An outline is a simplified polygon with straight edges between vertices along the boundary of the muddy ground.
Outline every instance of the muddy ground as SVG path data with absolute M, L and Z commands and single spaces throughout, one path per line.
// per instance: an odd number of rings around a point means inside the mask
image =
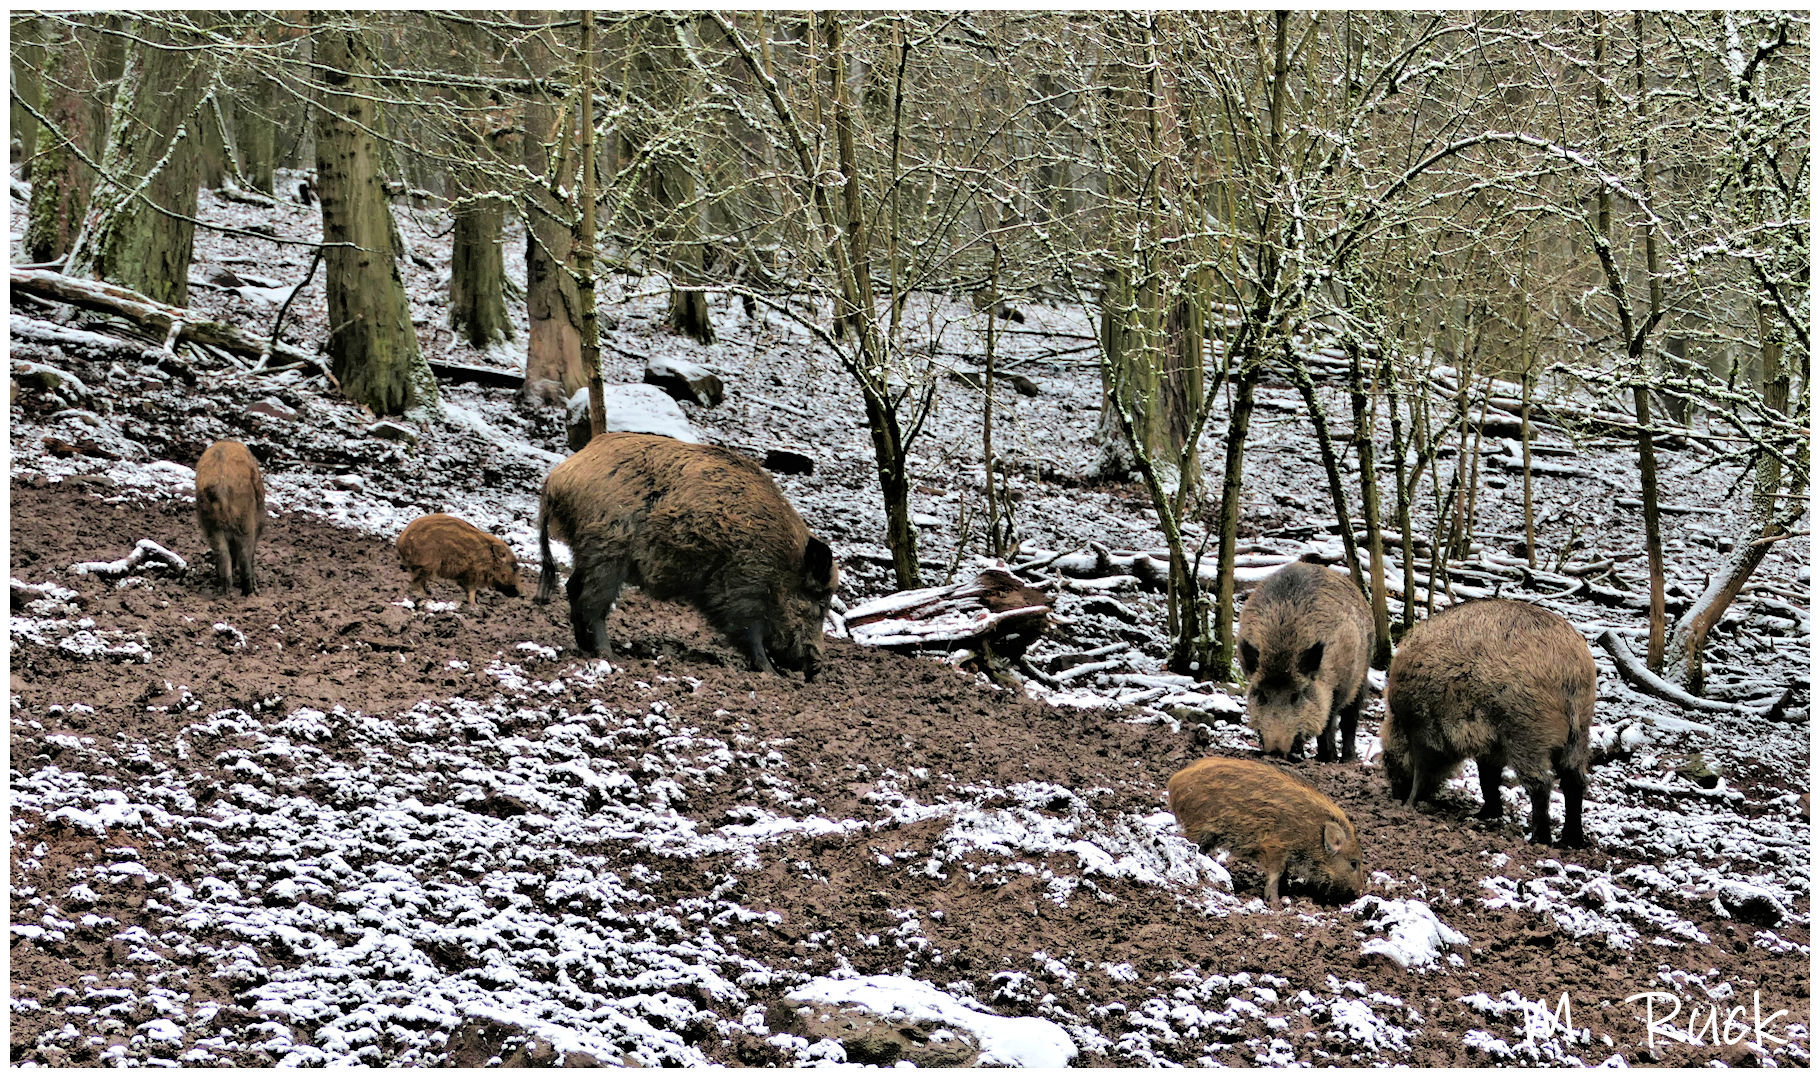
M 1752 1046 L 1690 1048 L 1658 1039 L 1650 1055 L 1631 995 L 1651 988 L 1657 951 L 1613 945 L 1596 933 L 1574 939 L 1541 912 L 1482 904 L 1488 864 L 1524 889 L 1651 862 L 1646 846 L 1551 852 L 1524 841 L 1518 801 L 1496 827 L 1475 823 L 1473 800 L 1411 812 L 1388 801 L 1380 768 L 1300 762 L 1295 768 L 1351 810 L 1380 896 L 1419 897 L 1471 942 L 1450 961 L 1419 971 L 1360 954 L 1364 918 L 1298 893 L 1287 912 L 1252 907 L 1212 917 L 1163 889 L 1108 876 L 1058 904 L 1037 875 L 948 869 L 944 878 L 904 871 L 954 822 L 948 816 L 904 823 L 881 810 L 882 773 L 926 804 L 1023 783 L 1053 783 L 1062 791 L 1040 811 L 1067 817 L 1084 798 L 1101 817 L 1159 811 L 1168 774 L 1207 751 L 1205 738 L 1113 709 L 1049 708 L 942 664 L 831 642 L 824 676 L 814 684 L 751 673 L 693 611 L 629 594 L 608 625 L 618 653 L 611 671 L 589 681 L 569 646 L 565 606 L 483 595 L 478 610 L 411 604 L 390 542 L 295 513 L 273 519 L 258 550 L 264 588 L 250 599 L 217 590 L 187 501 L 105 503 L 108 486 L 12 477 L 12 576 L 62 585 L 111 646 L 138 642 L 151 662 L 13 639 L 11 756 L 14 778 L 58 766 L 122 788 L 174 787 L 173 820 L 96 832 L 43 814 L 13 816 L 13 921 L 58 905 L 70 926 L 58 938 L 15 930 L 11 950 L 13 1063 L 86 1064 L 154 1058 L 266 1066 L 318 1033 L 301 1009 L 285 1014 L 280 1037 L 257 989 L 310 961 L 304 952 L 183 921 L 185 891 L 212 877 L 236 880 L 246 902 L 283 906 L 284 891 L 259 896 L 196 821 L 254 801 L 245 783 L 274 796 L 326 797 L 337 769 L 372 764 L 360 716 L 394 716 L 425 701 L 488 700 L 514 695 L 490 663 L 536 663 L 538 715 L 642 714 L 659 698 L 677 722 L 734 743 L 788 745 L 790 796 L 766 807 L 783 816 L 869 821 L 872 827 L 786 837 L 755 865 L 734 853 L 665 855 L 648 842 L 576 852 L 640 875 L 644 910 L 668 909 L 709 892 L 774 917 L 731 926 L 723 945 L 749 968 L 803 974 L 898 973 L 965 988 L 1002 1014 L 1066 1014 L 1101 1038 L 1077 1036 L 1079 1065 L 1134 1063 L 1147 1051 L 1185 1063 L 1394 1061 L 1433 1066 L 1500 1063 L 1500 1045 L 1522 1039 L 1491 1002 L 1507 991 L 1553 1003 L 1568 993 L 1584 1061 L 1755 1062 Z M 1707 938 L 1676 941 L 1674 965 L 1732 985 L 1728 1008 L 1760 991 L 1777 1035 L 1808 1024 L 1809 957 L 1752 945 L 1757 924 L 1782 921 L 1774 911 L 1716 913 L 1709 902 L 1656 898 Z M 800 976 L 745 979 L 741 1001 L 697 990 L 669 1031 L 716 1063 L 766 1065 L 794 1058 L 739 1017 L 761 1007 L 773 1034 L 805 1021 L 781 996 Z M 535 1062 L 554 1050 L 507 1027 L 476 1021 L 453 1029 L 431 1024 L 407 1054 L 382 1043 L 378 1060 L 438 1063 Z M 201 718 L 226 712 L 278 716 L 302 707 L 326 713 L 305 763 L 269 754 L 251 770 L 234 733 L 197 734 Z M 678 811 L 707 831 L 744 819 L 754 801 L 751 767 L 697 775 Z M 187 574 L 151 569 L 127 583 L 70 573 L 73 562 L 119 555 L 148 537 L 191 560 Z M 526 818 L 538 808 L 503 790 L 476 801 L 456 773 L 415 779 L 484 815 Z M 548 917 L 634 917 L 639 905 L 603 912 L 530 887 Z M 1229 1004 L 1221 1022 L 1170 1021 L 1153 999 Z M 440 877 L 457 883 L 510 867 L 513 851 L 499 849 L 495 863 L 444 863 Z M 507 720 L 465 731 L 465 750 L 481 755 L 515 731 Z M 434 958 L 443 971 L 479 971 L 483 961 L 454 938 Z M 1388 1024 L 1360 1033 L 1343 1002 L 1354 996 Z M 1789 943 L 1807 944 L 1806 902 L 1777 931 Z M 864 944 L 909 922 L 917 927 L 913 947 Z M 1234 888 L 1255 896 L 1259 874 L 1233 863 Z M 248 946 L 250 966 L 200 959 Z M 167 998 L 182 998 L 180 1021 L 159 1022 Z M 420 856 L 411 869 L 423 882 L 440 874 Z

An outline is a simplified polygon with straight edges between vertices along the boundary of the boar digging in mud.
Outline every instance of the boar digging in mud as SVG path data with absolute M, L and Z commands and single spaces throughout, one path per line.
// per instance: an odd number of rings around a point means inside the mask
M 1279 882 L 1286 872 L 1334 895 L 1349 898 L 1359 893 L 1365 882 L 1361 848 L 1354 827 L 1343 810 L 1304 779 L 1258 760 L 1208 757 L 1186 766 L 1168 780 L 1168 803 L 1185 835 L 1207 855 L 1222 846 L 1236 855 L 1255 861 L 1265 873 L 1264 899 L 1273 906 L 1279 901 Z
M 1372 614 L 1364 597 L 1345 574 L 1305 562 L 1296 562 L 1265 579 L 1245 602 L 1240 616 L 1238 640 L 1241 666 L 1248 681 L 1248 721 L 1258 733 L 1264 754 L 1298 755 L 1308 738 L 1316 739 L 1318 761 L 1335 761 L 1335 729 L 1341 734 L 1340 759 L 1353 760 L 1359 713 L 1366 701 L 1368 664 L 1374 643 Z
M 1404 637 L 1387 674 L 1385 718 L 1381 730 L 1385 768 L 1393 797 L 1410 805 L 1435 793 L 1464 758 L 1475 757 L 1483 795 L 1482 819 L 1501 819 L 1501 774 L 1507 765 L 1522 779 L 1531 799 L 1531 840 L 1541 845 L 1550 842 L 1550 792 L 1558 777 L 1567 803 L 1561 846 L 1586 846 L 1581 819 L 1596 689 L 1596 665 L 1584 639 L 1569 621 L 1528 603 L 1491 598 L 1452 607 L 1417 625 Z
M 262 474 L 252 452 L 240 441 L 224 440 L 213 443 L 202 454 L 197 464 L 195 485 L 197 513 L 203 535 L 214 556 L 218 582 L 225 593 L 236 582 L 245 596 L 257 591 L 255 547 L 265 522 L 265 494 Z
M 773 659 L 813 679 L 821 665 L 823 625 L 839 574 L 829 545 L 814 537 L 772 479 L 758 464 L 730 451 L 649 434 L 611 433 L 599 436 L 552 470 L 544 484 L 539 517 L 541 567 L 538 602 L 547 602 L 554 589 L 556 570 L 549 544 L 552 536 L 569 544 L 575 561 L 566 587 L 577 648 L 588 655 L 610 653 L 603 624 L 623 585 L 633 583 L 657 599 L 686 599 L 747 653 L 754 669 L 774 673 Z
M 397 550 L 401 568 L 411 574 L 413 585 L 429 596 L 429 582 L 432 577 L 454 581 L 464 590 L 467 604 L 475 606 L 477 589 L 488 586 L 508 596 L 520 595 L 518 567 L 515 554 L 505 542 L 457 517 L 438 513 L 414 519 L 398 537 Z

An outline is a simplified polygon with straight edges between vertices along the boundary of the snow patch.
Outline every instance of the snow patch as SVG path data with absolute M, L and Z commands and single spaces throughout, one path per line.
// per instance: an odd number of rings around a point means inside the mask
M 1066 1031 L 1054 1022 L 1034 1017 L 1003 1017 L 976 1008 L 922 980 L 902 976 L 882 975 L 850 978 L 819 977 L 787 993 L 786 998 L 797 1001 L 856 1005 L 889 1020 L 924 1021 L 959 1028 L 974 1035 L 981 1046 L 981 1066 L 1068 1067 L 1078 1050 Z

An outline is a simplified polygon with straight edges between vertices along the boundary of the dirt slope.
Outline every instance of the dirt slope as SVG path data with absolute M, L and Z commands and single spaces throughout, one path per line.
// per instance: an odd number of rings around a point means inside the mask
M 750 673 L 692 611 L 631 596 L 609 624 L 621 657 L 605 675 L 567 652 L 564 607 L 486 596 L 480 611 L 412 608 L 390 544 L 295 513 L 274 520 L 259 551 L 265 590 L 248 600 L 216 591 L 186 503 L 106 503 L 74 484 L 12 484 L 13 576 L 68 587 L 107 645 L 142 644 L 151 664 L 22 643 L 12 652 L 14 780 L 60 768 L 155 802 L 154 790 L 180 791 L 103 839 L 72 818 L 15 812 L 12 880 L 16 923 L 56 906 L 70 925 L 58 938 L 15 930 L 12 950 L 14 1062 L 89 1063 L 160 1058 L 260 1066 L 324 1044 L 347 1006 L 277 1008 L 270 990 L 360 939 L 356 925 L 318 925 L 324 948 L 191 914 L 209 879 L 252 911 L 300 909 L 315 891 L 272 865 L 312 860 L 307 849 L 263 846 L 265 865 L 225 859 L 237 816 L 294 812 L 293 799 L 336 800 L 351 772 L 367 773 L 363 797 L 374 812 L 399 807 L 398 784 L 489 825 L 566 817 L 530 792 L 450 766 L 408 778 L 383 771 L 364 717 L 393 717 L 426 701 L 495 700 L 509 720 L 423 734 L 509 772 L 509 735 L 549 738 L 553 716 L 606 738 L 617 716 L 664 716 L 679 734 L 750 748 L 686 777 L 654 742 L 627 753 L 598 741 L 583 753 L 598 774 L 616 760 L 639 790 L 600 789 L 567 807 L 576 818 L 677 783 L 673 806 L 701 833 L 788 820 L 760 860 L 739 849 L 663 854 L 664 841 L 554 845 L 544 865 L 501 843 L 470 860 L 392 849 L 413 833 L 376 836 L 370 861 L 398 860 L 423 886 L 518 876 L 518 894 L 551 923 L 599 922 L 726 898 L 718 960 L 746 972 L 736 991 L 684 977 L 643 1018 L 680 1044 L 718 1063 L 790 1062 L 793 1008 L 779 1003 L 794 981 L 840 969 L 963 984 L 1000 1014 L 1067 1015 L 1084 1064 L 1143 1061 L 1490 1063 L 1520 1040 L 1521 1019 L 1498 1015 L 1500 992 L 1553 1002 L 1566 991 L 1592 1041 L 1574 1048 L 1589 1063 L 1617 1053 L 1642 1061 L 1634 1009 L 1597 1006 L 1650 987 L 1634 946 L 1569 935 L 1540 911 L 1481 908 L 1488 864 L 1525 889 L 1564 888 L 1632 861 L 1621 848 L 1554 856 L 1523 841 L 1516 815 L 1489 831 L 1467 820 L 1474 803 L 1414 814 L 1388 802 L 1377 768 L 1296 765 L 1354 813 L 1382 897 L 1418 895 L 1471 944 L 1425 973 L 1360 954 L 1369 911 L 1340 911 L 1302 895 L 1290 912 L 1204 907 L 1127 875 L 1082 871 L 1082 854 L 1035 845 L 942 849 L 960 819 L 1106 821 L 1157 813 L 1168 773 L 1206 751 L 1191 736 L 1114 711 L 1043 707 L 938 664 L 834 643 L 825 677 L 812 685 Z M 1792 1010 L 1775 1028 L 1807 1023 L 1808 957 L 1751 945 L 1753 925 L 1690 901 L 1665 903 L 1706 938 L 1681 942 L 1675 963 Z M 520 1026 L 471 1017 L 453 1029 L 430 1020 L 374 1029 L 375 1061 L 479 1063 L 556 1051 Z M 194 561 L 185 576 L 154 570 L 125 585 L 67 572 L 68 565 L 149 537 Z M 638 898 L 613 910 L 553 886 L 575 862 L 638 876 Z M 500 958 L 458 932 L 424 944 L 445 977 L 479 976 Z M 253 716 L 308 715 L 322 715 L 303 755 L 242 735 Z M 1696 1050 L 1657 1042 L 1665 1062 L 1752 1059 L 1748 1047 Z M 383 891 L 342 892 L 330 881 L 315 900 L 357 918 Z M 899 811 L 905 799 L 966 807 L 916 820 Z M 618 1042 L 625 1059 L 656 1061 L 643 1030 Z M 461 918 L 429 901 L 413 915 L 452 930 Z M 1257 894 L 1257 873 L 1232 866 L 1241 898 Z M 412 975 L 379 982 L 408 999 Z M 810 820 L 866 822 L 815 833 Z M 1779 930 L 1805 946 L 1806 926 Z

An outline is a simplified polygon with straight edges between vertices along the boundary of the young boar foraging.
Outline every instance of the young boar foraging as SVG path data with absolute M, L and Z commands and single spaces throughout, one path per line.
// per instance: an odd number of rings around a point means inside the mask
M 1596 665 L 1584 639 L 1569 621 L 1525 602 L 1491 598 L 1452 607 L 1417 625 L 1405 636 L 1390 666 L 1386 690 L 1386 714 L 1381 730 L 1385 768 L 1393 797 L 1410 805 L 1432 795 L 1466 757 L 1476 758 L 1484 802 L 1479 818 L 1494 820 L 1502 817 L 1500 779 L 1507 765 L 1522 779 L 1531 799 L 1531 841 L 1546 845 L 1551 840 L 1550 793 L 1558 776 L 1567 803 L 1561 846 L 1586 846 L 1581 817 L 1596 689 Z
M 518 567 L 515 554 L 505 542 L 453 515 L 437 513 L 420 517 L 410 523 L 396 541 L 400 567 L 412 575 L 412 584 L 429 597 L 429 582 L 432 577 L 454 581 L 464 589 L 467 604 L 476 605 L 476 593 L 479 588 L 490 587 L 508 596 L 520 595 Z
M 603 623 L 625 583 L 635 584 L 657 599 L 686 599 L 746 652 L 754 669 L 774 673 L 773 658 L 813 679 L 821 666 L 823 625 L 839 575 L 830 547 L 812 535 L 770 476 L 757 464 L 726 449 L 647 434 L 611 433 L 600 435 L 550 472 L 543 489 L 539 518 L 541 568 L 538 602 L 547 602 L 554 589 L 556 572 L 549 544 L 552 535 L 570 545 L 575 562 L 566 586 L 577 649 L 589 654 L 610 653 Z
M 264 484 L 258 464 L 249 449 L 240 441 L 224 440 L 211 444 L 198 459 L 195 484 L 197 513 L 204 538 L 213 552 L 218 582 L 225 593 L 236 582 L 245 596 L 257 591 L 255 545 L 263 529 L 266 514 Z
M 1299 777 L 1257 760 L 1213 757 L 1200 759 L 1177 772 L 1168 782 L 1168 802 L 1185 835 L 1207 854 L 1220 847 L 1257 862 L 1266 875 L 1264 897 L 1272 907 L 1278 903 L 1280 880 L 1287 871 L 1336 896 L 1350 897 L 1360 893 L 1365 881 L 1361 849 L 1354 827 L 1344 812 L 1330 799 Z
M 1238 644 L 1242 669 L 1248 680 L 1247 715 L 1267 755 L 1297 755 L 1310 737 L 1317 740 L 1317 760 L 1335 761 L 1335 729 L 1341 733 L 1341 760 L 1356 759 L 1355 738 L 1359 714 L 1366 701 L 1368 665 L 1374 642 L 1372 614 L 1364 597 L 1344 573 L 1298 561 L 1265 579 L 1245 602 L 1240 616 Z

